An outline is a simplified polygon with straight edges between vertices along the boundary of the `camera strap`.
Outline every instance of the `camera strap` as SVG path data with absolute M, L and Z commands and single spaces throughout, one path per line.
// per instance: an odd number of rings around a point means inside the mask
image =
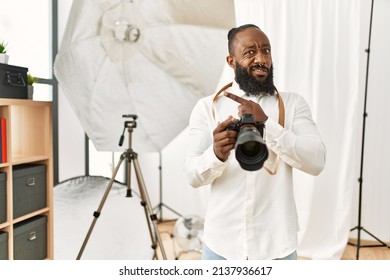
M 285 109 L 283 100 L 280 93 L 278 91 L 275 86 L 275 90 L 277 94 L 278 99 L 279 117 L 278 122 L 283 128 L 285 124 Z M 212 108 L 212 114 L 214 121 L 215 119 L 215 109 L 214 105 L 221 93 L 225 92 L 226 90 L 232 86 L 232 82 L 230 82 L 230 83 L 221 88 L 215 95 L 213 99 Z M 273 170 L 269 169 L 268 167 L 264 166 L 262 167 L 271 175 L 275 175 L 277 172 L 279 165 L 280 156 L 278 153 L 277 155 Z

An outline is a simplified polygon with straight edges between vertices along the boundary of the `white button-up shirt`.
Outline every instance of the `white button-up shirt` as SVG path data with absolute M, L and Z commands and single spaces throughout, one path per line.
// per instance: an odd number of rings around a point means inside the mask
M 189 139 L 185 167 L 186 173 L 190 183 L 194 187 L 205 185 L 211 185 L 204 230 L 204 241 L 211 250 L 228 259 L 272 259 L 284 257 L 296 250 L 297 246 L 298 219 L 293 192 L 292 167 L 296 168 L 313 175 L 319 174 L 324 167 L 326 150 L 312 118 L 310 109 L 305 101 L 301 96 L 291 93 L 280 93 L 283 99 L 285 108 L 285 124 L 283 128 L 278 122 L 279 113 L 277 96 L 247 97 L 234 81 L 232 86 L 227 91 L 247 99 L 258 102 L 268 117 L 265 126 L 265 136 L 270 155 L 264 165 L 273 171 L 276 159 L 276 153 L 280 155 L 279 167 L 276 175 L 271 175 L 263 168 L 258 171 L 247 171 L 242 169 L 236 159 L 234 149 L 230 154 L 229 159 L 222 163 L 215 155 L 213 149 L 213 131 L 218 123 L 227 119 L 230 114 L 238 119 L 238 103 L 222 95 L 213 103 L 213 96 L 205 97 L 198 101 L 191 114 L 189 126 Z

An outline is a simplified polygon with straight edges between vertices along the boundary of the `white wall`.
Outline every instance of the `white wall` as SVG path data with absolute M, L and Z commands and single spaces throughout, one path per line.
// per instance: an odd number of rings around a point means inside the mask
M 66 97 L 59 87 L 58 102 L 58 136 L 59 140 L 58 147 L 59 153 L 58 157 L 59 165 L 59 182 L 67 179 L 85 174 L 85 163 L 84 159 L 85 155 L 84 140 L 84 132 Z M 72 4 L 72 0 L 66 1 L 58 1 L 58 34 L 59 46 L 61 43 L 62 37 L 65 29 L 68 16 Z
M 41 2 L 38 9 L 31 14 L 31 10 L 37 9 L 37 5 L 33 1 L 19 0 L 10 1 L 4 0 L 0 0 L 0 41 L 7 43 L 7 53 L 9 56 L 8 64 L 27 68 L 30 74 L 37 77 L 50 79 L 51 77 L 51 22 L 48 16 L 52 10 L 49 1 Z M 41 84 L 34 84 L 34 100 L 52 100 L 52 86 Z

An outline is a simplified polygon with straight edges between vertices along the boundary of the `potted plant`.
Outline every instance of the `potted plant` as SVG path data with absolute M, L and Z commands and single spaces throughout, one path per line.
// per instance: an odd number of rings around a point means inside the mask
M 7 43 L 3 42 L 5 41 L 0 41 L 0 63 L 8 64 L 6 63 L 8 63 L 8 59 L 9 57 L 6 52 L 7 52 Z
M 29 73 L 27 73 L 27 77 L 28 93 L 28 97 L 29 99 L 33 99 L 33 93 L 34 89 L 33 85 L 36 81 L 37 83 L 38 78 L 33 76 Z

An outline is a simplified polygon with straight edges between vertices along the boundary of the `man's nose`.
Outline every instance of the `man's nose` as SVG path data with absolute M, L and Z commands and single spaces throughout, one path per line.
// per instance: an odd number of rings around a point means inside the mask
M 260 64 L 266 64 L 267 60 L 267 58 L 265 54 L 262 54 L 264 53 L 260 50 L 259 49 L 256 53 L 255 58 L 255 62 L 256 62 Z

